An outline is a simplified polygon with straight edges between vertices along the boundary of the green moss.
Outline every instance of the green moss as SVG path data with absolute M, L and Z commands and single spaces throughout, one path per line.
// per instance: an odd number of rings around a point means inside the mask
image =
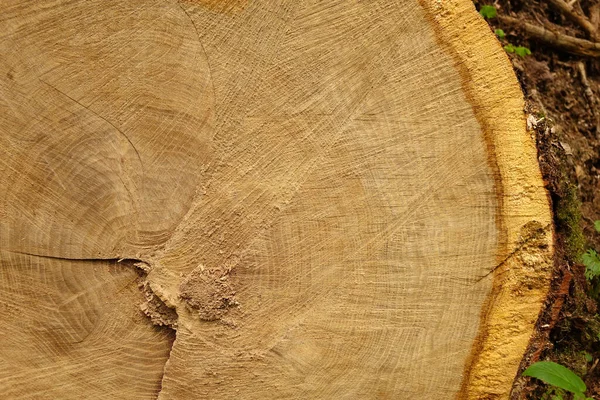
M 587 322 L 586 327 L 584 333 L 585 338 L 591 343 L 600 342 L 600 316 L 597 314 Z
M 557 227 L 565 234 L 565 244 L 567 255 L 572 262 L 580 262 L 580 256 L 584 253 L 586 242 L 581 224 L 582 217 L 581 210 L 581 203 L 579 199 L 576 187 L 572 183 L 567 183 L 564 192 L 564 196 L 559 199 L 556 208 Z
M 565 349 L 561 352 L 557 353 L 556 356 L 557 362 L 561 364 L 566 365 L 576 374 L 580 376 L 586 376 L 588 369 L 588 363 L 582 355 L 581 351 L 576 349 L 571 348 L 569 349 Z

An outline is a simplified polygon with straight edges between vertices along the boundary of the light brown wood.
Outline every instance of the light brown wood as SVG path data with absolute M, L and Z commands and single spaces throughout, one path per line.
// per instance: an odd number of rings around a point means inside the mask
M 2 252 L 0 256 L 0 303 L 2 307 L 0 330 L 0 385 L 4 399 L 108 399 L 112 398 L 135 399 L 153 399 L 160 388 L 162 372 L 174 335 L 167 330 L 150 327 L 138 310 L 144 299 L 138 288 L 139 276 L 134 270 L 123 265 L 101 261 L 73 261 L 18 255 Z
M 0 392 L 21 399 L 114 399 L 291 399 L 506 398 L 547 288 L 552 242 L 551 220 L 531 138 L 525 130 L 522 97 L 506 56 L 469 1 L 173 1 L 110 0 L 29 2 L 10 0 L 0 3 L 0 258 L 1 278 Z

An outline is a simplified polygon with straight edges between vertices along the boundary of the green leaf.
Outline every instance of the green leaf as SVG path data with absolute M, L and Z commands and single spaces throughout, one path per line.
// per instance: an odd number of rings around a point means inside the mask
M 593 361 L 593 358 L 591 354 L 586 351 L 583 351 L 584 359 L 585 357 L 586 362 L 588 362 L 588 363 Z
M 594 226 L 596 231 L 599 232 L 600 232 L 600 220 L 596 220 L 595 222 L 594 220 Z
M 591 280 L 600 275 L 600 259 L 597 252 L 593 249 L 589 249 L 588 251 L 581 256 L 581 259 L 586 268 L 585 273 L 586 279 Z
M 519 56 L 524 57 L 531 54 L 531 52 L 528 48 L 520 46 L 514 48 L 514 52 Z
M 523 373 L 523 375 L 533 377 L 541 380 L 546 383 L 566 390 L 580 396 L 588 389 L 582 379 L 569 369 L 557 363 L 546 361 L 541 361 L 533 364 L 526 369 Z
M 513 53 L 515 52 L 515 48 L 512 44 L 508 44 L 503 47 L 505 51 L 509 53 Z
M 492 18 L 496 17 L 497 13 L 496 9 L 494 6 L 488 5 L 482 5 L 479 12 L 484 18 Z
M 501 39 L 504 39 L 506 35 L 505 36 L 505 32 L 501 29 L 495 29 L 495 31 L 494 31 L 497 37 Z

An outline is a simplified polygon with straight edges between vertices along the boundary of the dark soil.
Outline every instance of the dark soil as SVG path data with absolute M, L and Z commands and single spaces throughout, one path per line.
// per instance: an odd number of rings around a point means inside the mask
M 529 48 L 532 54 L 525 57 L 509 54 L 527 101 L 529 113 L 535 116 L 539 160 L 546 185 L 551 195 L 556 223 L 557 249 L 554 278 L 550 296 L 538 322 L 538 330 L 524 359 L 512 393 L 512 399 L 552 399 L 552 390 L 538 380 L 520 377 L 521 371 L 536 360 L 551 360 L 567 366 L 583 378 L 588 388 L 587 395 L 600 400 L 600 318 L 598 314 L 598 282 L 589 283 L 584 276 L 585 267 L 581 263 L 581 253 L 592 247 L 600 252 L 600 233 L 595 232 L 594 221 L 600 220 L 600 102 L 600 59 L 577 56 L 556 50 L 552 45 L 531 40 L 518 28 L 502 25 L 499 18 L 489 19 L 492 29 L 503 29 L 507 36 L 500 42 Z M 484 4 L 495 5 L 499 16 L 509 16 L 561 33 L 589 40 L 584 31 L 545 1 L 499 0 L 494 3 L 482 0 L 474 2 L 478 8 Z M 576 11 L 589 17 L 591 6 L 598 2 L 582 0 L 574 3 Z

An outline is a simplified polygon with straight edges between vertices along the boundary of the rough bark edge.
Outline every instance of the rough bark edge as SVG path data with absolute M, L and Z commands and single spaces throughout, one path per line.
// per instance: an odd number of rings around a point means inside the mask
M 537 160 L 534 139 L 527 133 L 524 112 L 524 99 L 508 58 L 482 18 L 477 14 L 470 0 L 420 0 L 436 33 L 439 42 L 453 59 L 457 70 L 461 74 L 463 88 L 483 131 L 489 149 L 490 165 L 496 175 L 496 189 L 499 199 L 498 225 L 500 241 L 497 264 L 493 271 L 492 290 L 482 310 L 479 331 L 466 366 L 458 399 L 487 399 L 508 398 L 516 374 L 533 332 L 539 314 L 548 293 L 553 266 L 554 234 L 550 207 Z
M 577 271 L 577 265 L 572 264 L 583 250 L 585 240 L 580 225 L 581 215 L 579 197 L 573 184 L 569 182 L 566 161 L 566 153 L 561 144 L 559 139 L 547 118 L 543 118 L 533 124 L 537 145 L 539 162 L 546 185 L 551 195 L 553 212 L 556 229 L 555 234 L 554 270 L 550 291 L 538 321 L 528 349 L 521 362 L 510 397 L 511 400 L 530 398 L 531 388 L 528 384 L 531 378 L 524 377 L 520 374 L 531 364 L 539 360 L 542 354 L 551 348 L 550 335 L 561 317 L 562 308 L 570 295 L 571 286 L 577 286 L 578 276 L 583 278 L 583 271 Z M 528 101 L 527 107 L 532 115 L 538 114 L 539 104 Z

